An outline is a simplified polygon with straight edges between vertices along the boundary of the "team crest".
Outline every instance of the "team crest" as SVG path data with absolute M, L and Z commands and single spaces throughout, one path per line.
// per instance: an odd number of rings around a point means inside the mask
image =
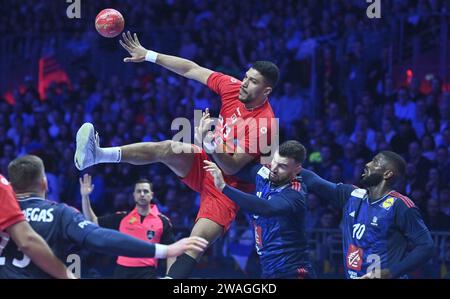
M 150 241 L 151 240 L 153 239 L 155 235 L 155 231 L 150 230 L 148 231 L 147 232 L 147 237 Z
M 392 197 L 390 197 L 386 199 L 381 205 L 381 207 L 387 210 L 389 210 L 392 206 L 394 203 L 395 199 Z

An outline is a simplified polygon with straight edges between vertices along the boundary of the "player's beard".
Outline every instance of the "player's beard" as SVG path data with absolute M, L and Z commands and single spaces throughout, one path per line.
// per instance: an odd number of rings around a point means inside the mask
M 372 173 L 364 176 L 360 179 L 360 184 L 362 188 L 368 188 L 373 187 L 378 185 L 382 182 L 383 178 L 383 174 L 381 173 Z
M 272 185 L 279 186 L 283 185 L 287 183 L 292 179 L 288 176 L 284 177 L 280 177 L 280 176 L 275 174 L 271 172 L 269 176 L 269 180 L 274 184 Z
M 244 91 L 241 87 L 239 91 L 239 95 L 238 98 L 241 103 L 246 104 L 252 101 L 253 100 L 248 91 Z
M 238 97 L 239 101 L 244 104 L 248 104 L 247 103 L 251 102 L 252 99 L 251 98 L 248 94 L 244 94 L 246 95 L 240 96 Z

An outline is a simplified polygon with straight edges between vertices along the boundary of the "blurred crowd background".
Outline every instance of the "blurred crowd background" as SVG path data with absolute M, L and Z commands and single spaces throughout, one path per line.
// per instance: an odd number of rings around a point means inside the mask
M 327 180 L 357 185 L 364 165 L 378 151 L 388 149 L 401 154 L 407 161 L 407 177 L 398 190 L 411 198 L 419 207 L 429 229 L 436 232 L 437 254 L 431 265 L 416 276 L 445 277 L 450 260 L 450 164 L 450 66 L 449 44 L 450 2 L 442 0 L 382 1 L 382 19 L 369 19 L 366 14 L 367 2 L 362 0 L 276 1 L 137 0 L 121 1 L 81 1 L 81 19 L 69 19 L 66 15 L 67 1 L 23 1 L 3 0 L 0 9 L 0 57 L 0 172 L 6 175 L 8 163 L 18 155 L 33 153 L 42 157 L 46 165 L 50 199 L 80 208 L 79 181 L 80 174 L 73 165 L 75 133 L 84 121 L 92 122 L 99 133 L 101 146 L 114 146 L 143 141 L 159 141 L 169 139 L 177 132 L 170 129 L 173 118 L 185 117 L 193 121 L 193 110 L 209 108 L 216 117 L 220 108 L 220 99 L 205 87 L 149 63 L 125 64 L 121 60 L 128 55 L 120 46 L 117 39 L 104 39 L 94 29 L 94 17 L 102 8 L 113 7 L 124 15 L 126 29 L 137 33 L 143 46 L 157 51 L 190 59 L 206 67 L 240 78 L 254 60 L 272 60 L 281 68 L 281 79 L 269 101 L 280 121 L 280 140 L 297 139 L 308 148 L 307 165 Z M 106 164 L 89 168 L 95 189 L 91 197 L 94 210 L 100 215 L 131 209 L 133 183 L 143 176 L 154 183 L 155 200 L 161 211 L 169 217 L 180 236 L 188 234 L 198 209 L 200 199 L 162 165 L 140 166 Z M 199 277 L 211 275 L 213 268 L 229 271 L 228 276 L 253 277 L 259 273 L 251 233 L 244 216 L 240 214 L 227 236 L 206 255 L 198 273 Z M 319 273 L 336 277 L 342 272 L 340 246 L 334 247 L 340 216 L 339 211 L 310 193 L 306 225 L 311 234 L 312 246 Z

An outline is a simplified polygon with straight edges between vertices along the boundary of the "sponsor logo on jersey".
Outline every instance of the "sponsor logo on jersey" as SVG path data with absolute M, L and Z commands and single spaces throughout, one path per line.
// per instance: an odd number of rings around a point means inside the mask
M 261 176 L 264 179 L 268 179 L 270 173 L 270 169 L 264 166 L 265 167 L 263 167 L 258 171 L 257 175 Z
M 368 192 L 364 189 L 354 189 L 351 194 L 351 196 L 359 198 L 361 198 L 361 199 L 365 197 L 367 193 Z
M 0 180 L 1 182 L 1 183 L 5 185 L 9 185 L 9 183 L 7 179 L 3 177 L 2 176 Z
M 22 212 L 29 223 L 30 221 L 37 222 L 46 222 L 46 223 L 54 221 L 54 217 L 53 213 L 54 209 L 52 208 L 48 209 L 32 208 L 28 208 L 22 211 Z
M 261 135 L 262 134 L 266 134 L 267 132 L 267 127 L 261 127 L 260 130 Z
M 347 268 L 358 271 L 360 271 L 362 266 L 363 258 L 363 249 L 351 244 L 348 250 L 348 252 L 346 258 Z
M 372 220 L 371 225 L 376 226 L 378 226 L 377 221 L 378 219 L 375 215 Z
M 355 211 L 351 211 L 353 212 L 349 213 L 349 217 L 350 216 L 354 218 L 355 216 Z
M 393 205 L 395 200 L 396 199 L 392 197 L 388 197 L 386 200 L 381 203 L 381 207 L 385 209 L 385 210 L 389 210 Z
M 137 220 L 138 219 L 134 216 L 132 216 L 129 221 L 129 224 L 132 224 L 136 222 Z
M 357 273 L 358 272 L 348 270 L 347 272 L 349 276 L 350 279 L 356 279 L 358 278 Z
M 87 226 L 93 224 L 93 223 L 87 220 L 85 220 L 83 221 L 79 223 L 78 222 L 78 226 L 82 229 L 83 229 Z
M 262 239 L 262 230 L 261 226 L 254 224 L 255 236 L 255 242 L 258 253 L 259 255 L 261 250 L 263 246 Z
M 150 230 L 148 231 L 147 232 L 147 237 L 150 241 L 151 240 L 153 239 L 155 235 L 155 231 Z

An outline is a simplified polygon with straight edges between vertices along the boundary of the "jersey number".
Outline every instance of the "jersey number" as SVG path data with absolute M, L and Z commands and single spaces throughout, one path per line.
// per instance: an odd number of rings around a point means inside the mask
M 0 238 L 1 236 L 0 243 L 0 266 L 4 266 L 6 262 L 6 258 L 1 256 L 2 253 L 5 248 L 10 240 L 10 238 L 8 234 L 2 233 L 0 231 Z M 28 256 L 24 254 L 22 259 L 19 260 L 14 258 L 12 262 L 13 265 L 19 268 L 24 268 L 28 266 L 29 265 L 31 261 L 29 257 Z
M 358 223 L 353 225 L 353 240 L 356 236 L 356 239 L 360 240 L 362 237 L 365 231 L 365 224 L 362 224 Z

